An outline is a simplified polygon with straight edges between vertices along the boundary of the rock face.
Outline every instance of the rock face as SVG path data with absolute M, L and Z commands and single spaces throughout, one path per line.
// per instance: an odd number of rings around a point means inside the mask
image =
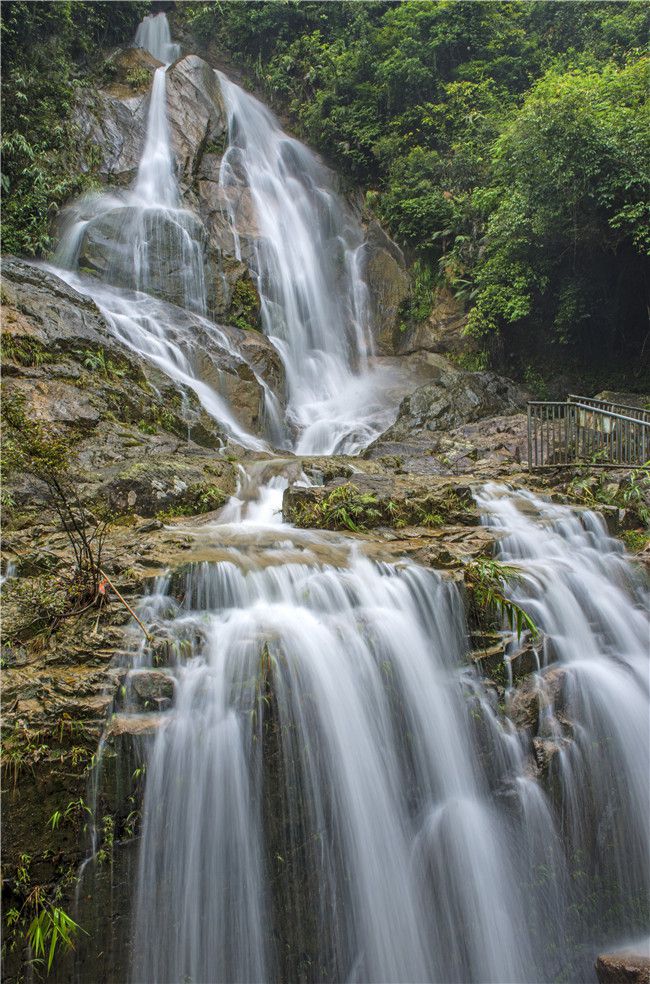
M 112 81 L 102 89 L 80 89 L 77 97 L 73 119 L 79 135 L 79 144 L 84 149 L 79 166 L 86 172 L 91 167 L 103 183 L 114 185 L 126 186 L 135 178 L 145 137 L 151 78 L 159 64 L 153 56 L 141 49 L 118 50 L 105 62 L 104 73 Z
M 470 339 L 464 337 L 462 332 L 466 322 L 466 315 L 458 301 L 447 291 L 442 290 L 435 293 L 432 312 L 426 320 L 399 334 L 396 345 L 397 354 L 407 354 L 419 351 L 426 351 L 446 355 L 457 355 L 471 351 L 475 348 Z
M 398 326 L 400 309 L 410 292 L 410 283 L 401 251 L 389 238 L 377 222 L 372 221 L 368 226 L 365 259 L 365 275 L 369 292 L 373 332 L 377 351 L 382 355 L 392 355 L 397 351 L 399 332 Z
M 650 984 L 650 951 L 643 954 L 632 951 L 622 951 L 611 954 L 599 955 L 595 965 L 597 977 L 600 984 Z
M 441 359 L 438 366 L 438 377 L 429 384 L 418 389 L 401 403 L 395 424 L 384 436 L 400 440 L 425 431 L 448 430 L 479 419 L 522 409 L 528 396 L 523 389 L 511 381 L 492 372 L 471 373 L 457 369 L 445 360 Z
M 477 460 L 493 466 L 509 462 L 518 465 L 526 452 L 526 419 L 521 411 L 530 395 L 513 382 L 492 372 L 471 373 L 457 368 L 444 357 L 429 353 L 426 358 L 430 381 L 402 400 L 395 423 L 365 451 L 365 457 L 376 458 L 387 454 L 403 456 L 405 466 L 417 472 L 443 473 L 475 469 Z
M 7 391 L 24 392 L 33 413 L 41 419 L 91 429 L 99 425 L 107 411 L 119 413 L 125 422 L 163 429 L 163 423 L 177 436 L 187 437 L 188 430 L 199 444 L 215 447 L 223 441 L 219 425 L 207 415 L 191 391 L 178 391 L 163 373 L 120 343 L 115 337 L 94 302 L 74 290 L 52 273 L 12 257 L 3 262 L 4 332 L 10 340 L 5 347 Z M 188 311 L 161 304 L 157 314 L 161 325 L 166 325 L 170 340 L 177 344 L 202 380 L 227 400 L 239 422 L 250 432 L 261 426 L 265 404 L 264 385 L 258 380 L 266 373 L 265 382 L 281 404 L 284 396 L 284 372 L 278 353 L 263 335 L 233 327 L 216 328 Z M 146 430 L 138 436 L 145 441 Z
M 227 133 L 227 119 L 217 76 L 210 66 L 196 55 L 188 55 L 178 61 L 167 70 L 167 107 L 172 147 L 176 161 L 177 175 L 183 196 L 188 195 L 192 190 L 199 173 L 199 168 L 206 153 L 218 158 L 225 148 Z
M 186 306 L 202 294 L 201 285 L 208 282 L 209 276 L 205 229 L 199 219 L 187 210 L 144 209 L 132 206 L 117 207 L 90 221 L 85 231 L 79 257 L 79 267 L 92 271 L 107 283 L 133 290 L 143 290 L 170 303 Z M 131 244 L 136 240 L 145 244 L 146 254 L 143 264 L 134 265 Z

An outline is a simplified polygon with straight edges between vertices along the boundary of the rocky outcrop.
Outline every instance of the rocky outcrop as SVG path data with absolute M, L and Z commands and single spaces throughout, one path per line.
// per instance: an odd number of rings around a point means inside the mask
M 218 80 L 212 68 L 197 55 L 189 55 L 174 63 L 167 71 L 167 106 L 172 148 L 176 162 L 178 180 L 184 197 L 191 192 L 199 173 L 199 167 L 206 153 L 215 158 L 211 172 L 215 169 L 218 177 L 218 161 L 225 148 L 227 135 L 227 119 Z
M 405 439 L 425 431 L 432 432 L 451 429 L 481 419 L 522 409 L 527 399 L 526 391 L 511 381 L 492 372 L 471 373 L 458 369 L 444 360 L 440 360 L 436 379 L 427 385 L 418 389 L 401 403 L 395 424 L 384 436 L 393 440 Z
M 632 950 L 620 951 L 599 956 L 595 965 L 596 972 L 599 984 L 650 984 L 650 952 L 647 948 L 645 953 Z
M 448 290 L 441 289 L 435 292 L 431 313 L 426 319 L 400 332 L 396 342 L 396 350 L 399 355 L 422 351 L 427 351 L 440 354 L 457 356 L 474 350 L 478 347 L 471 340 L 463 336 L 463 331 L 467 317 L 462 306 L 451 294 Z
M 418 473 L 442 474 L 452 472 L 476 470 L 478 462 L 495 469 L 507 464 L 517 469 L 525 456 L 527 446 L 526 419 L 522 411 L 528 396 L 527 392 L 511 381 L 492 372 L 471 373 L 458 368 L 441 356 L 426 353 L 426 365 L 429 381 L 402 400 L 395 423 L 366 450 L 364 456 L 369 458 L 396 455 L 402 458 L 404 467 Z
M 117 340 L 94 302 L 68 286 L 51 271 L 10 257 L 3 262 L 4 339 L 6 393 L 23 392 L 33 413 L 41 419 L 88 431 L 99 428 L 109 414 L 139 429 L 138 442 L 142 444 L 158 430 L 187 440 L 188 433 L 200 446 L 217 447 L 225 440 L 218 423 L 209 417 L 190 388 L 180 391 L 160 370 Z M 204 383 L 225 399 L 241 424 L 251 432 L 261 425 L 266 400 L 261 376 L 282 405 L 285 384 L 282 363 L 276 350 L 262 334 L 233 327 L 218 328 L 183 309 L 161 305 L 157 313 L 161 325 L 166 325 L 170 340 L 177 344 Z M 108 432 L 104 426 L 99 444 L 104 446 Z M 169 452 L 169 445 L 158 450 Z
M 103 72 L 108 84 L 98 89 L 82 88 L 77 91 L 73 120 L 78 134 L 81 151 L 80 167 L 82 171 L 92 171 L 104 184 L 128 186 L 136 176 L 145 136 L 151 78 L 159 64 L 153 56 L 141 49 L 133 48 L 115 51 L 104 63 Z

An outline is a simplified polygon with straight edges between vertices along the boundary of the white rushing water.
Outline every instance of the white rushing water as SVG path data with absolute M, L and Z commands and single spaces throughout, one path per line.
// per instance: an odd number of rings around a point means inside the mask
M 330 543 L 346 560 L 323 559 L 324 535 L 300 533 L 282 525 L 275 511 L 282 482 L 276 479 L 260 491 L 257 518 L 253 509 L 232 561 L 194 564 L 174 590 L 169 581 L 143 604 L 142 614 L 177 643 L 169 670 L 176 682 L 176 700 L 149 754 L 134 927 L 134 981 L 310 980 L 508 982 L 591 979 L 594 955 L 635 925 L 640 933 L 649 883 L 647 864 L 648 624 L 638 577 L 596 519 L 503 489 L 487 488 L 480 497 L 487 521 L 505 528 L 502 555 L 525 572 L 516 596 L 547 633 L 547 666 L 539 673 L 540 736 L 558 750 L 542 782 L 532 762 L 530 737 L 516 732 L 465 664 L 466 633 L 460 595 L 436 574 L 412 565 L 374 564 L 339 537 Z M 572 727 L 555 718 L 544 675 L 559 668 L 565 676 L 562 705 Z M 226 524 L 243 517 L 238 506 L 223 511 Z M 212 528 L 211 537 L 228 542 L 228 525 Z M 262 535 L 271 523 L 277 533 L 267 542 Z
M 391 423 L 390 408 L 382 405 L 383 374 L 367 366 L 371 347 L 367 289 L 363 274 L 364 234 L 358 221 L 333 186 L 333 176 L 307 147 L 283 132 L 272 112 L 219 71 L 218 75 L 228 114 L 229 146 L 223 158 L 220 178 L 239 255 L 238 209 L 243 193 L 249 193 L 258 234 L 254 242 L 251 259 L 262 304 L 263 329 L 281 353 L 286 368 L 289 393 L 289 423 L 298 435 L 296 451 L 306 453 L 330 453 L 360 450 Z
M 171 63 L 180 56 L 180 46 L 172 42 L 168 20 L 164 12 L 156 15 L 146 15 L 136 31 L 135 42 L 136 46 L 143 48 L 164 64 Z
M 273 115 L 258 101 L 217 72 L 228 113 L 230 143 L 222 161 L 220 178 L 237 257 L 241 258 L 241 235 L 237 204 L 243 195 L 249 196 L 256 236 L 248 257 L 260 293 L 263 329 L 278 351 L 285 367 L 288 393 L 286 419 L 282 420 L 275 400 L 267 394 L 266 417 L 269 441 L 302 453 L 358 452 L 391 423 L 396 409 L 386 395 L 394 381 L 390 369 L 369 367 L 370 342 L 367 289 L 363 276 L 364 237 L 358 221 L 333 186 L 333 176 L 310 150 L 283 132 Z M 154 72 L 144 145 L 136 179 L 130 189 L 85 195 L 68 211 L 54 265 L 77 276 L 73 286 L 94 299 L 122 342 L 124 317 L 129 317 L 131 347 L 152 360 L 182 387 L 187 385 L 187 366 L 161 352 L 166 336 L 178 335 L 156 305 L 155 298 L 171 301 L 201 316 L 207 315 L 208 278 L 217 275 L 206 262 L 206 231 L 197 215 L 181 206 L 167 121 L 166 76 L 168 64 L 181 54 L 177 45 L 172 44 L 165 15 L 147 16 L 137 31 L 136 42 L 166 64 Z M 208 411 L 245 447 L 260 447 L 262 442 L 232 427 L 233 416 L 222 393 L 204 400 L 205 383 L 194 372 L 191 385 Z M 150 313 L 141 297 L 131 306 L 124 289 L 139 291 L 152 298 Z M 79 263 L 94 267 L 94 277 L 80 275 Z M 152 321 L 158 325 L 152 347 Z

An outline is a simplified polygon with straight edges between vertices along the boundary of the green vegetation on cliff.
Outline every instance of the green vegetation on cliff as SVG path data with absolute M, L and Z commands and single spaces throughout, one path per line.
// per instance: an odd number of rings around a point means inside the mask
M 23 0 L 6 0 L 2 5 L 1 29 L 3 74 L 2 89 L 2 136 L 3 252 L 32 255 L 43 254 L 51 245 L 51 223 L 53 217 L 64 203 L 89 184 L 89 174 L 79 172 L 76 134 L 70 113 L 76 89 L 87 82 L 88 75 L 97 65 L 102 49 L 129 41 L 149 4 L 122 0 L 44 0 L 34 3 Z
M 643 201 L 649 175 L 648 60 L 643 54 L 650 24 L 650 7 L 640 3 L 508 3 L 418 2 L 397 3 L 283 2 L 246 3 L 197 2 L 178 5 L 176 16 L 197 43 L 215 51 L 229 49 L 235 60 L 247 62 L 268 95 L 291 116 L 298 131 L 344 173 L 367 189 L 367 200 L 400 243 L 431 272 L 435 283 L 448 286 L 470 311 L 468 329 L 499 365 L 507 351 L 513 372 L 528 365 L 590 364 L 610 373 L 613 365 L 637 367 L 647 331 L 647 273 L 644 261 L 649 242 L 648 206 Z

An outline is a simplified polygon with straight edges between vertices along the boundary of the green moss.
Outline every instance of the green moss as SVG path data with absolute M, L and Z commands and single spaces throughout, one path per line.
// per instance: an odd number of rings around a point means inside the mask
M 151 80 L 151 73 L 145 68 L 133 68 L 126 75 L 126 82 L 129 87 L 138 92 L 145 90 L 149 87 Z
M 257 290 L 250 277 L 244 276 L 235 283 L 229 313 L 229 317 L 232 323 L 244 330 L 260 330 L 260 300 Z
M 224 505 L 228 497 L 224 491 L 217 486 L 207 482 L 200 482 L 189 485 L 180 502 L 157 514 L 158 519 L 165 520 L 185 516 L 192 516 L 213 511 Z
M 32 367 L 47 363 L 52 363 L 57 361 L 62 357 L 51 352 L 37 339 L 27 336 L 17 336 L 7 332 L 2 332 L 2 360 L 10 362 L 26 367 Z
M 650 542 L 650 536 L 647 532 L 636 530 L 629 530 L 622 533 L 622 538 L 628 550 L 633 553 L 638 553 L 644 550 Z

